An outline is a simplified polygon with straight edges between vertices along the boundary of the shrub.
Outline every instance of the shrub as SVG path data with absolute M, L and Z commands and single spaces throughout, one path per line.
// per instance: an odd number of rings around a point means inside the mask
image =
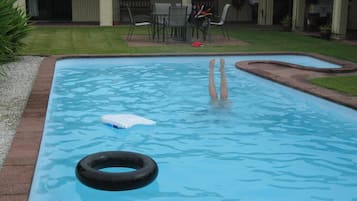
M 28 33 L 30 28 L 27 22 L 28 18 L 24 12 L 20 8 L 14 7 L 15 0 L 0 0 L 0 64 L 6 63 L 14 60 L 18 52 L 23 45 L 21 41 Z M 0 75 L 3 74 L 5 70 L 0 66 Z
M 320 31 L 329 32 L 331 31 L 331 25 L 329 24 L 324 24 L 326 25 L 321 25 L 320 27 Z
M 320 34 L 321 38 L 328 40 L 330 39 L 331 35 L 331 25 L 328 24 L 320 26 Z
M 292 20 L 290 15 L 286 15 L 281 21 L 281 23 L 283 27 L 284 30 L 287 31 L 291 31 L 291 28 Z

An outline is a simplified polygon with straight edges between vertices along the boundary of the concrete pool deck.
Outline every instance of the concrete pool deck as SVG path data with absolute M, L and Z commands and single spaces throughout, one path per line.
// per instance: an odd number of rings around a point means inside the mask
M 53 76 L 55 63 L 59 59 L 65 58 L 96 57 L 103 57 L 105 56 L 97 55 L 72 55 L 68 56 L 53 56 L 45 58 L 40 67 L 37 78 L 18 127 L 10 149 L 4 162 L 0 174 L 0 201 L 23 201 L 28 200 L 29 193 L 40 144 L 46 116 L 47 107 Z M 286 64 L 281 62 L 263 61 L 257 61 L 241 62 L 237 63 L 238 68 L 264 77 L 304 91 L 348 106 L 357 110 L 357 97 L 348 96 L 332 90 L 326 89 L 309 84 L 307 80 L 314 77 L 357 74 L 357 65 L 353 63 L 338 60 L 318 55 L 305 54 L 308 56 L 312 56 L 335 63 L 340 64 L 344 67 L 339 70 L 325 70 L 303 69 L 299 66 Z M 236 54 L 198 54 L 201 55 L 257 55 L 253 53 L 238 53 Z M 131 55 L 109 55 L 104 57 L 133 56 Z M 157 54 L 141 55 L 142 56 L 165 56 Z M 288 54 L 286 53 L 259 53 L 262 54 Z M 179 56 L 189 56 L 181 54 Z M 298 53 L 288 53 L 291 54 L 300 54 Z M 174 56 L 170 54 L 166 56 Z

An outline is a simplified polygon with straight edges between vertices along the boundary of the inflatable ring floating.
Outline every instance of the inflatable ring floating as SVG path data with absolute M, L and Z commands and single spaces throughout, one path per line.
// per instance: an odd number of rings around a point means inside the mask
M 109 151 L 107 152 L 101 152 L 89 155 L 79 161 L 76 168 L 76 176 L 82 183 L 90 187 L 102 190 L 114 191 L 129 190 L 139 188 L 149 184 L 155 179 L 158 173 L 158 168 L 156 162 L 149 157 L 142 154 L 132 152 L 120 151 Z M 106 172 L 99 170 L 108 167 L 127 167 L 136 169 L 135 171 L 123 172 Z

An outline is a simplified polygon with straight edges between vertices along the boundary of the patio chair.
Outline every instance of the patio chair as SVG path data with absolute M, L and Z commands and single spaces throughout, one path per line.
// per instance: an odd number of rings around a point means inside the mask
M 217 22 L 215 22 L 211 21 L 210 24 L 212 26 L 220 27 L 222 31 L 224 38 L 230 39 L 228 32 L 225 27 L 224 24 L 225 26 L 225 20 L 228 12 L 228 8 L 229 9 L 231 5 L 229 4 L 225 4 L 225 6 L 224 6 L 220 20 Z
M 169 8 L 171 7 L 171 3 L 154 3 L 153 13 L 157 15 L 161 15 L 161 16 L 158 21 L 158 23 L 164 23 L 164 18 L 165 20 L 169 13 Z
M 205 41 L 208 39 L 210 42 L 210 23 L 212 14 L 211 11 L 210 7 L 206 7 L 205 5 L 201 5 L 198 10 L 198 7 L 193 7 L 190 15 L 188 21 L 190 22 L 192 30 L 192 36 L 196 35 L 196 39 L 199 39 L 199 33 L 202 33 L 203 40 Z
M 180 40 L 184 40 L 186 39 L 186 35 L 187 15 L 187 8 L 186 6 L 178 7 L 174 6 L 169 8 L 168 27 L 171 28 L 171 37 L 175 36 L 175 39 Z
M 148 30 L 148 36 L 152 35 L 151 34 L 151 23 L 148 16 L 143 15 L 133 16 L 131 10 L 130 6 L 128 5 L 127 4 L 128 15 L 129 13 L 130 25 L 129 30 L 127 36 L 127 40 L 131 40 L 132 38 L 133 33 L 136 27 L 141 27 L 146 26 Z
M 154 27 L 153 38 L 158 37 L 156 38 L 160 39 L 160 33 L 162 30 L 163 41 L 165 41 L 166 29 L 169 12 L 169 9 L 171 5 L 171 3 L 154 3 L 153 9 L 153 13 Z
M 187 17 L 188 19 L 190 12 L 191 14 L 192 8 L 192 4 L 187 4 L 187 5 L 180 3 L 175 3 L 175 6 L 178 7 L 185 7 L 183 6 L 187 7 Z

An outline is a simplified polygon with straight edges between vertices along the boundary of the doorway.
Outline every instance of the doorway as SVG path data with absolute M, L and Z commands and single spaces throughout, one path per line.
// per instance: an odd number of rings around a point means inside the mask
M 28 15 L 30 16 L 32 20 L 57 21 L 71 21 L 72 19 L 72 4 L 71 0 L 27 0 L 26 4 L 27 6 Z
M 281 21 L 287 16 L 292 16 L 292 7 L 293 3 L 292 0 L 274 0 L 273 20 L 273 24 L 281 24 Z
M 347 39 L 357 41 L 357 12 L 355 12 L 357 8 L 357 0 L 350 0 L 349 2 L 348 13 L 347 28 L 347 32 L 346 37 Z

